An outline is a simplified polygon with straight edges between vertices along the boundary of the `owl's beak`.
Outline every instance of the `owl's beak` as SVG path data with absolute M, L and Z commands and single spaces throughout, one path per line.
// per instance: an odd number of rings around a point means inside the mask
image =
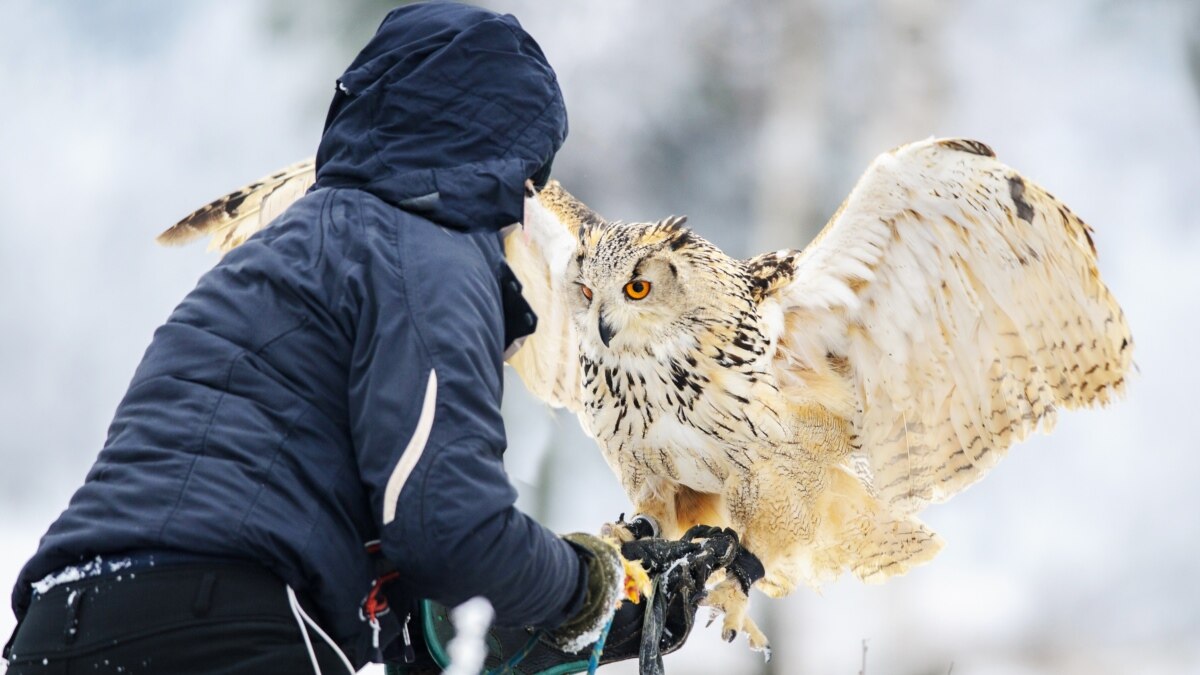
M 608 347 L 612 338 L 617 332 L 605 320 L 602 312 L 601 311 L 598 325 L 600 338 L 605 347 Z

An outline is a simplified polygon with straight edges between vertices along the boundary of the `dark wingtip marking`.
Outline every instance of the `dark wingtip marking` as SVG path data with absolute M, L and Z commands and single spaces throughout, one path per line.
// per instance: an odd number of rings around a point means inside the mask
M 756 302 L 760 302 L 766 297 L 793 278 L 795 271 L 794 251 L 788 251 L 782 254 L 774 253 L 761 255 L 747 261 L 747 271 L 749 275 L 751 295 Z
M 187 243 L 202 235 L 213 227 L 221 218 L 217 215 L 223 212 L 232 215 L 226 208 L 227 197 L 222 197 L 197 209 L 157 236 L 156 241 L 163 245 L 175 245 Z M 245 198 L 243 194 L 238 201 L 239 205 Z
M 1094 256 L 1098 254 L 1092 235 L 1090 228 L 1084 225 L 1082 229 L 1091 251 Z
M 200 232 L 190 226 L 186 223 L 181 222 L 162 232 L 156 238 L 156 242 L 162 245 L 176 245 L 185 243 L 199 236 Z
M 1010 189 L 1010 195 L 1017 209 L 1017 213 L 1018 217 L 1032 224 L 1032 218 L 1034 214 L 1033 207 L 1024 199 L 1025 187 L 1024 180 L 1018 175 L 1014 174 L 1008 178 Z
M 237 215 L 237 210 L 245 200 L 250 193 L 250 190 L 242 190 L 227 197 L 225 202 L 221 206 L 225 213 L 232 217 Z
M 265 187 L 270 187 L 272 192 L 279 189 L 287 180 L 311 171 L 314 163 L 309 160 L 301 162 L 260 179 L 232 193 L 217 199 L 197 209 L 157 236 L 156 241 L 163 245 L 175 245 L 189 242 L 229 222 L 245 215 L 238 212 L 247 198 L 253 193 L 260 191 Z M 225 241 L 227 245 L 231 240 L 234 233 L 226 233 Z
M 994 158 L 997 157 L 991 147 L 979 141 L 959 138 L 940 141 L 940 145 L 952 149 L 978 155 Z
M 257 183 L 251 186 L 217 199 L 197 209 L 157 236 L 155 241 L 164 245 L 174 245 L 187 243 L 207 233 L 224 222 L 238 217 L 238 210 L 256 187 L 263 183 Z

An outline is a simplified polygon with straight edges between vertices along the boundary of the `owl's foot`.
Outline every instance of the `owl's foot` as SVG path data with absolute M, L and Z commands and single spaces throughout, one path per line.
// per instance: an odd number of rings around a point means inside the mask
M 765 658 L 769 661 L 771 656 L 770 646 L 767 638 L 747 614 L 749 602 L 747 593 L 742 590 L 740 582 L 735 578 L 727 577 L 709 592 L 702 604 L 712 608 L 709 622 L 709 626 L 720 614 L 724 614 L 722 629 L 722 639 L 730 643 L 740 634 L 747 635 L 750 648 L 764 653 Z

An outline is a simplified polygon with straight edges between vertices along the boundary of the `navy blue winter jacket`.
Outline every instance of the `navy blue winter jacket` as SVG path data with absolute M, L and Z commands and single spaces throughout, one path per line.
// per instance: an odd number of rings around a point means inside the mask
M 357 612 L 376 575 L 363 543 L 380 538 L 384 554 L 398 568 L 400 596 L 430 598 L 449 604 L 484 594 L 505 624 L 556 625 L 576 610 L 587 575 L 572 547 L 514 508 L 515 495 L 501 461 L 506 442 L 500 411 L 503 351 L 514 338 L 532 331 L 535 321 L 503 259 L 498 229 L 522 219 L 524 181 L 548 165 L 566 135 L 566 115 L 556 79 L 538 46 L 511 17 L 453 4 L 408 6 L 392 12 L 341 79 L 319 148 L 317 185 L 274 223 L 222 258 L 157 331 L 121 403 L 95 466 L 20 575 L 12 601 L 19 618 L 30 604 L 31 583 L 64 566 L 107 554 L 150 549 L 260 561 L 316 604 L 320 621 L 359 666 L 368 659 L 369 630 Z

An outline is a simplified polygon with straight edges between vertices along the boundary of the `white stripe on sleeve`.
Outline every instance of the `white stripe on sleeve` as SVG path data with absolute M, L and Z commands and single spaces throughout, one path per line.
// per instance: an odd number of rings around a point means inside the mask
M 394 520 L 399 496 L 404 485 L 424 451 L 433 424 L 437 395 L 437 382 L 436 371 L 431 370 L 420 415 L 415 430 L 386 485 L 383 503 L 383 525 L 387 525 Z

